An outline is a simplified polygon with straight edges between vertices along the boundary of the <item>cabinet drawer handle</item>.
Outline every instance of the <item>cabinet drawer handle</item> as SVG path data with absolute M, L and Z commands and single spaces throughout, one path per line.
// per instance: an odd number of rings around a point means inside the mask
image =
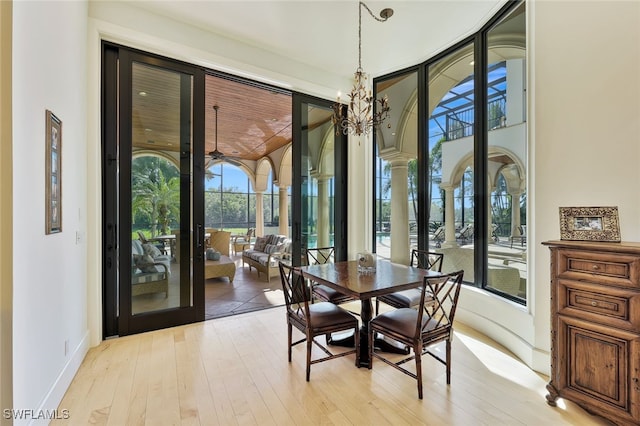
M 593 307 L 597 307 L 598 306 L 598 302 L 596 301 L 592 301 L 591 304 Z
M 598 270 L 601 268 L 597 265 L 593 265 L 592 268 L 594 270 Z

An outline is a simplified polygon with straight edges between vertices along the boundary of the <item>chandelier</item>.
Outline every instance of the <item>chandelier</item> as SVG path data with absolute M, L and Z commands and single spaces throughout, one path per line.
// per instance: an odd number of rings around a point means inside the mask
M 369 134 L 374 126 L 378 126 L 388 117 L 390 108 L 386 94 L 382 99 L 374 99 L 368 83 L 368 76 L 363 70 L 361 64 L 361 24 L 362 8 L 364 7 L 373 18 L 380 22 L 384 22 L 393 15 L 393 9 L 387 8 L 383 9 L 380 13 L 380 18 L 376 17 L 364 2 L 359 2 L 358 55 L 358 67 L 354 75 L 355 79 L 354 85 L 349 95 L 349 99 L 347 115 L 344 119 L 342 113 L 342 106 L 339 94 L 337 101 L 333 106 L 333 113 L 332 120 L 336 130 L 336 134 L 342 133 L 346 135 L 350 133 L 357 136 Z

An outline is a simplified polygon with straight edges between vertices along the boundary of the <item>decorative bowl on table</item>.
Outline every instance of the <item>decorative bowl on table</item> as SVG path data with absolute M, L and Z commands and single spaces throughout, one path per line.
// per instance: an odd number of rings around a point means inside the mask
M 205 253 L 205 256 L 206 260 L 211 260 L 215 261 L 220 260 L 221 254 L 221 253 L 212 248 L 208 248 Z
M 376 269 L 376 255 L 367 251 L 357 253 L 356 258 L 358 265 L 358 272 L 363 273 L 375 273 Z

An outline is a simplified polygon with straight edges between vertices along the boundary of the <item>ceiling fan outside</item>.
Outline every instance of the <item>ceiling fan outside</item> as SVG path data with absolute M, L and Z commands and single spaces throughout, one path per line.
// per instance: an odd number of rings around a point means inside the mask
M 218 114 L 219 106 L 214 104 L 213 108 L 215 111 L 215 143 L 214 150 L 208 153 L 209 160 L 207 164 L 207 168 L 215 161 L 227 161 L 233 163 L 237 163 L 237 161 L 241 159 L 237 157 L 228 156 L 218 150 Z

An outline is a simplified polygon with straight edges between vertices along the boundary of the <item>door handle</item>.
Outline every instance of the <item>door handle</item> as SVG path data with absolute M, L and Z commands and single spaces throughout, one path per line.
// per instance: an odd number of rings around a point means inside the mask
M 198 249 L 202 248 L 202 236 L 201 238 L 202 230 L 202 226 L 201 224 L 197 224 L 196 229 L 196 246 Z
M 107 224 L 107 249 L 108 251 L 115 250 L 116 246 L 116 225 L 111 224 Z

